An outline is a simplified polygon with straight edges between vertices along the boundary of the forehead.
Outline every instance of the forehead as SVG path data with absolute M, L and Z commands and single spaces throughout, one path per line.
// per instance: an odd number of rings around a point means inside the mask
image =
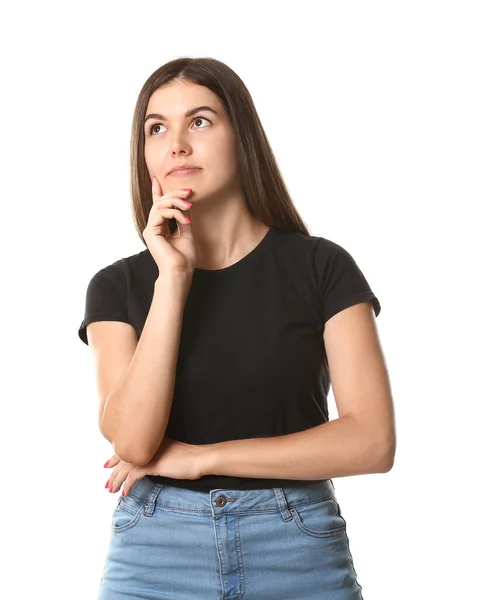
M 218 96 L 206 87 L 190 82 L 172 82 L 156 90 L 151 96 L 148 103 L 146 113 L 157 112 L 172 118 L 183 115 L 185 111 L 200 105 L 208 105 L 213 107 L 222 114 L 223 108 Z

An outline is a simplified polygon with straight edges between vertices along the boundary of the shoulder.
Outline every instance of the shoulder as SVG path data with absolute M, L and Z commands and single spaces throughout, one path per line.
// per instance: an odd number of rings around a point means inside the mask
M 320 236 L 311 235 L 307 235 L 299 231 L 291 231 L 275 230 L 275 235 L 279 247 L 289 251 L 308 255 L 308 254 L 312 255 L 316 253 L 328 252 L 338 245 L 331 241 Z
M 314 250 L 314 262 L 318 273 L 329 277 L 343 271 L 348 272 L 361 273 L 356 260 L 351 252 L 341 244 L 333 240 L 320 236 L 312 236 L 312 247 Z
M 299 231 L 292 231 L 274 230 L 281 244 L 290 246 L 299 247 L 305 249 L 317 251 L 321 253 L 326 253 L 337 252 L 341 250 L 346 251 L 343 247 L 337 243 L 327 238 L 316 235 L 307 235 Z
M 336 241 L 320 236 L 312 236 L 313 243 L 318 260 L 323 261 L 330 261 L 342 258 L 349 258 L 351 256 L 348 250 Z
M 277 231 L 279 244 L 293 256 L 300 256 L 310 260 L 315 270 L 320 274 L 333 265 L 338 264 L 355 262 L 349 251 L 340 244 L 326 237 L 315 235 L 306 235 L 300 231 L 288 232 Z
M 90 283 L 105 282 L 111 282 L 114 284 L 124 284 L 132 275 L 137 273 L 142 275 L 146 270 L 151 268 L 155 264 L 150 252 L 147 248 L 146 250 L 120 258 L 100 268 L 92 275 Z

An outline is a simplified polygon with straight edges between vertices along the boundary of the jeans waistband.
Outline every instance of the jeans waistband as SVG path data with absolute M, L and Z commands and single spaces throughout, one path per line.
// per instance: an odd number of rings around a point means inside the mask
M 145 515 L 153 514 L 156 506 L 175 511 L 206 513 L 214 515 L 232 513 L 263 513 L 279 510 L 285 519 L 292 519 L 288 507 L 314 503 L 323 500 L 335 498 L 335 489 L 331 479 L 312 482 L 304 486 L 242 490 L 224 489 L 215 489 L 208 491 L 194 490 L 161 484 L 153 482 L 145 476 L 135 482 L 128 495 L 136 497 L 145 502 Z

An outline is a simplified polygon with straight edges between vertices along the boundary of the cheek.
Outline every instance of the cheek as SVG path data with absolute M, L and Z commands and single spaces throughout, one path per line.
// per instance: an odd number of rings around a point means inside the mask
M 219 173 L 226 175 L 233 174 L 238 171 L 238 162 L 236 149 L 234 141 L 232 139 L 222 138 L 214 142 L 209 150 L 210 157 L 207 163 L 214 165 Z
M 158 153 L 154 147 L 151 148 L 149 147 L 144 149 L 144 158 L 146 167 L 150 175 L 157 174 L 159 178 L 165 175 L 163 171 L 163 166 L 166 161 L 164 160 L 162 152 L 159 149 Z
M 145 147 L 144 152 L 144 159 L 148 169 L 151 172 L 153 172 L 153 162 L 154 164 L 153 154 L 150 150 Z
M 233 157 L 223 153 L 222 152 L 206 163 L 209 165 L 208 170 L 210 174 L 209 178 L 222 184 L 222 183 L 226 184 L 233 181 L 236 177 L 238 173 L 238 166 Z

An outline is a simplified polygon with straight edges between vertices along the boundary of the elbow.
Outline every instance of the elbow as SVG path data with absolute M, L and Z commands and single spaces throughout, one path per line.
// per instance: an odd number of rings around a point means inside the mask
M 99 423 L 99 428 L 103 437 L 109 441 L 113 448 L 114 452 L 119 459 L 135 466 L 143 466 L 150 462 L 162 442 L 158 442 L 154 447 L 142 447 L 138 444 L 133 443 L 133 439 L 126 439 L 127 435 L 121 436 L 123 440 L 120 440 L 120 434 L 116 435 L 108 429 L 107 425 L 101 417 Z M 140 438 L 138 434 L 135 441 Z
M 104 438 L 113 445 L 113 437 L 107 430 L 102 419 L 102 417 L 100 417 L 98 422 L 98 426 L 99 430 Z
M 379 472 L 384 473 L 389 472 L 393 468 L 394 464 L 396 449 L 396 443 L 395 436 L 393 436 L 391 441 L 380 445 L 381 450 L 379 456 Z
M 380 473 L 386 473 L 390 471 L 393 467 L 394 463 L 394 458 L 392 457 L 387 456 L 382 460 L 380 464 L 380 467 L 378 471 Z
M 376 434 L 376 427 L 369 429 L 367 424 L 363 431 L 362 442 L 359 446 L 359 455 L 362 461 L 363 473 L 385 473 L 390 471 L 394 465 L 394 461 L 396 445 L 396 437 L 394 432 L 389 433 L 389 431 L 383 432 Z
M 139 449 L 134 449 L 116 440 L 115 436 L 104 428 L 101 421 L 99 428 L 104 438 L 109 441 L 113 449 L 115 455 L 121 460 L 136 466 L 143 466 L 150 462 L 152 455 L 148 457 L 147 453 L 140 452 Z
M 123 461 L 129 463 L 134 466 L 143 466 L 150 462 L 151 458 L 146 455 L 129 448 L 123 447 L 124 446 L 113 441 L 112 446 L 115 454 Z

